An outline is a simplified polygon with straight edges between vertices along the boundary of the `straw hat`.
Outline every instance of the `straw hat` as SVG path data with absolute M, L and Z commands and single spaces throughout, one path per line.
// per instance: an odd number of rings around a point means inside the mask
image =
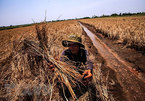
M 80 36 L 73 34 L 69 36 L 68 39 L 69 40 L 64 40 L 62 41 L 62 45 L 65 47 L 69 47 L 69 44 L 72 43 L 77 43 L 80 47 L 84 47 L 84 45 L 82 43 L 82 38 Z

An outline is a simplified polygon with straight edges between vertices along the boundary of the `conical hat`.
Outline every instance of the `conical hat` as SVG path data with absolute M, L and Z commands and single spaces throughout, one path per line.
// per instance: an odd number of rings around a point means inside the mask
M 70 42 L 73 43 L 71 42 L 76 43 L 81 47 L 85 47 L 84 46 L 82 43 L 82 38 L 77 35 L 73 34 L 69 36 L 68 39 L 69 40 L 64 40 L 62 41 L 62 45 L 65 47 L 69 47 L 69 44 Z

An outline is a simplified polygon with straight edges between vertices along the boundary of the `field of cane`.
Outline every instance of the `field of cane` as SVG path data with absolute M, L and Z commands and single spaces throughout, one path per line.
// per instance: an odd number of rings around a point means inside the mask
M 91 92 L 100 100 L 106 101 L 109 100 L 113 100 L 112 96 L 117 96 L 120 94 L 112 95 L 108 90 L 108 83 L 110 82 L 109 80 L 107 84 L 107 74 L 102 74 L 103 72 L 100 68 L 104 60 L 99 60 L 102 58 L 98 56 L 97 50 L 93 47 L 91 42 L 84 32 L 79 24 L 76 20 L 72 20 L 68 21 L 64 21 L 38 24 L 31 26 L 0 31 L 0 82 L 0 99 L 5 100 L 13 100 L 11 101 L 22 100 L 26 101 L 29 100 L 43 100 L 47 101 L 56 100 L 67 100 L 64 89 L 68 89 L 73 100 L 77 98 L 80 100 L 86 100 L 90 98 L 89 91 L 79 98 L 75 92 L 74 88 L 78 86 L 80 82 L 81 84 L 82 75 L 80 75 L 72 65 L 68 63 L 66 64 L 59 61 L 60 56 L 62 52 L 65 48 L 63 47 L 61 41 L 67 39 L 67 37 L 71 34 L 75 33 L 82 37 L 82 41 L 89 53 L 90 59 L 94 62 L 94 66 L 97 71 L 94 71 L 93 82 L 96 88 L 94 88 L 98 93 Z M 145 22 L 145 17 L 112 17 L 106 18 L 84 19 L 80 20 L 81 22 L 89 24 L 95 27 L 97 32 L 99 32 L 108 37 L 117 41 L 117 43 L 121 43 L 129 47 L 135 47 L 133 48 L 144 50 L 145 44 L 145 28 L 144 30 Z M 53 72 L 51 69 L 52 65 L 55 66 L 55 70 Z M 61 92 L 64 96 L 62 97 Z
M 47 33 L 49 37 L 48 40 L 49 44 L 50 44 L 54 47 L 56 48 L 51 48 L 55 50 L 59 49 L 62 49 L 63 47 L 61 45 L 61 40 L 67 38 L 67 34 L 68 35 L 72 33 L 81 34 L 82 32 L 80 31 L 82 31 L 80 26 L 78 25 L 76 21 L 68 21 L 64 22 L 59 22 L 51 23 L 47 24 L 47 32 L 49 33 Z M 22 37 L 22 39 L 27 38 L 35 38 L 36 36 L 35 32 L 36 34 L 35 26 L 29 26 L 31 27 L 26 27 L 13 29 L 0 31 L 0 47 L 1 45 L 0 50 L 0 60 L 6 58 L 12 50 L 13 45 L 13 41 L 17 41 L 21 39 Z M 51 42 L 49 41 L 50 39 L 51 41 Z
M 83 22 L 94 26 L 95 26 L 96 30 L 97 31 L 112 39 L 116 39 L 118 43 L 121 43 L 129 47 L 132 47 L 138 50 L 144 50 L 145 44 L 145 16 L 140 16 L 136 17 L 117 17 L 103 18 L 87 19 L 80 20 Z
M 37 45 L 34 46 L 39 46 L 41 42 L 40 43 L 36 41 L 37 37 L 39 39 L 38 37 L 42 38 L 43 35 L 41 33 L 46 34 L 45 38 L 43 36 L 43 40 L 42 39 L 40 39 L 45 42 L 44 38 L 45 39 L 47 40 L 46 45 L 47 43 L 47 50 L 48 54 L 52 56 L 54 58 L 59 58 L 59 54 L 63 49 L 62 45 L 61 44 L 62 39 L 65 39 L 67 34 L 76 33 L 78 34 L 82 32 L 80 26 L 79 28 L 76 22 L 73 22 L 69 21 L 67 22 L 62 22 L 46 24 L 38 25 L 36 29 L 35 30 L 35 26 L 26 27 L 24 28 L 20 28 L 2 31 L 0 33 L 0 37 L 1 43 L 0 41 L 1 46 L 0 51 L 1 55 L 1 72 L 0 76 L 1 80 L 1 88 L 0 95 L 4 95 L 1 98 L 9 100 L 17 100 L 22 98 L 18 97 L 23 93 L 23 90 L 29 87 L 31 90 L 36 84 L 38 88 L 39 81 L 44 84 L 44 81 L 39 78 L 46 79 L 50 74 L 46 74 L 47 71 L 43 70 L 42 67 L 38 69 L 38 67 L 36 70 L 33 60 L 31 60 L 33 57 L 36 52 L 32 49 L 32 51 L 34 51 L 32 56 L 29 54 L 30 59 L 28 60 L 26 59 L 29 57 L 24 54 L 27 51 L 21 48 L 25 46 L 25 42 L 27 41 L 28 43 L 33 40 L 34 42 L 34 39 Z M 15 88 L 9 88 L 9 89 L 13 89 L 9 95 L 7 91 L 6 92 L 6 88 L 3 87 L 7 84 L 15 84 Z M 30 65 L 28 66 L 29 63 L 26 62 L 30 62 L 32 61 L 31 66 Z M 39 71 L 38 76 L 36 76 L 36 72 Z M 32 74 L 32 70 L 36 77 L 36 78 Z M 24 50 L 24 52 L 20 52 L 20 51 Z M 47 68 L 48 66 L 44 68 L 46 69 Z M 26 88 L 23 87 L 26 85 Z M 37 67 L 39 66 L 37 63 Z M 39 79 L 37 80 L 33 80 L 35 79 Z M 44 75 L 44 78 L 43 77 L 42 75 Z M 35 71 L 34 72 L 34 67 Z
M 0 46 L 1 44 L 0 51 L 0 99 L 3 100 L 22 101 L 22 100 L 26 101 L 31 100 L 41 100 L 48 101 L 55 100 L 63 100 L 61 94 L 59 90 L 62 89 L 64 98 L 67 100 L 64 90 L 67 87 L 73 100 L 76 99 L 76 95 L 73 90 L 73 87 L 77 86 L 79 81 L 81 83 L 82 76 L 75 70 L 71 64 L 67 63 L 63 63 L 59 61 L 59 57 L 61 53 L 65 48 L 61 44 L 61 40 L 67 39 L 68 35 L 74 33 L 79 35 L 83 38 L 83 43 L 88 50 L 88 44 L 83 33 L 82 29 L 76 20 L 72 21 L 55 22 L 49 23 L 43 23 L 27 27 L 0 31 Z M 94 78 L 99 80 L 94 82 L 99 83 L 98 90 L 100 90 L 100 99 L 102 95 L 102 99 L 107 98 L 108 100 L 109 96 L 106 90 L 107 86 L 101 78 L 101 71 L 98 71 Z M 53 65 L 56 68 L 53 72 L 50 67 Z M 91 52 L 90 54 L 90 58 L 94 58 Z M 87 99 L 85 96 L 80 99 Z M 102 87 L 100 84 L 103 82 Z

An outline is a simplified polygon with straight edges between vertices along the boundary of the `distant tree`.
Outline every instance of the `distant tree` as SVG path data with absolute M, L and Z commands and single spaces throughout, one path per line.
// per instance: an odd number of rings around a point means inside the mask
M 120 14 L 119 12 L 119 16 L 122 16 L 121 12 Z
M 130 16 L 135 14 L 132 13 L 124 13 L 121 15 L 126 16 Z
M 106 15 L 103 14 L 103 15 L 99 17 L 109 17 L 109 15 Z
M 118 14 L 116 13 L 112 14 L 110 15 L 112 16 L 118 16 Z
M 90 17 L 84 17 L 81 19 L 90 19 Z
M 94 15 L 93 14 L 92 18 L 98 18 L 98 16 Z

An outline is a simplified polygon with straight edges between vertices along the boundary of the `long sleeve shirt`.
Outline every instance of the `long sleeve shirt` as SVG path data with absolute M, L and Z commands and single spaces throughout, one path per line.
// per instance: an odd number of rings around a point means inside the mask
M 72 64 L 73 64 L 77 67 L 81 66 L 82 63 L 83 65 L 87 66 L 87 69 L 91 69 L 91 72 L 93 68 L 93 64 L 89 58 L 89 56 L 87 50 L 83 49 L 85 48 L 80 48 L 78 54 L 76 55 L 72 54 L 70 50 L 71 49 L 64 50 L 62 53 L 61 58 L 60 56 L 60 61 L 66 62 L 70 61 L 68 62 L 72 62 Z

